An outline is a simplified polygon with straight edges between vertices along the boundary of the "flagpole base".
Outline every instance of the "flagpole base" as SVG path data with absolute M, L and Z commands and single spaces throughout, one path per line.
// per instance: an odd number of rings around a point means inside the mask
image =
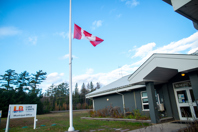
M 74 130 L 74 127 L 69 127 L 68 131 L 64 131 L 67 132 L 79 132 L 79 130 Z
M 68 132 L 74 132 L 75 130 L 73 126 L 70 126 L 68 130 Z
M 67 132 L 79 132 L 79 130 L 75 130 L 73 131 L 64 131 Z

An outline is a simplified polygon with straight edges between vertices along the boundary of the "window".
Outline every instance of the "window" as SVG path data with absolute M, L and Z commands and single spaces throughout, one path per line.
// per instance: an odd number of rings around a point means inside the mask
M 141 94 L 142 108 L 143 111 L 149 111 L 149 105 L 147 93 L 146 91 L 142 91 Z M 156 102 L 158 104 L 160 104 L 159 97 L 159 93 L 158 95 L 156 91 L 155 90 Z
M 147 93 L 144 91 L 142 92 L 141 93 L 142 106 L 142 110 L 145 111 L 149 111 L 149 105 Z

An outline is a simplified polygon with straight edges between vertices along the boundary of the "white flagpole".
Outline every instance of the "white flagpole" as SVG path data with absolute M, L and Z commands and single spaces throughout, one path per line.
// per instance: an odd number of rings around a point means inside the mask
M 69 110 L 70 116 L 69 114 L 70 120 L 70 126 L 68 130 L 69 131 L 74 131 L 73 122 L 73 116 L 72 101 L 72 38 L 71 23 L 71 0 L 70 1 L 70 6 L 69 21 Z

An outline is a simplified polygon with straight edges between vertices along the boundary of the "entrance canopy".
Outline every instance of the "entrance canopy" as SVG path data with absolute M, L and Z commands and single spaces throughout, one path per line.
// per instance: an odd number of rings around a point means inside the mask
M 151 81 L 158 84 L 158 83 L 162 83 L 166 82 L 171 78 L 177 74 L 178 72 L 183 73 L 187 73 L 190 71 L 196 70 L 198 67 L 198 56 L 196 55 L 177 54 L 162 54 L 156 53 L 158 54 L 154 54 L 141 65 L 134 73 L 130 75 L 128 79 L 131 85 L 132 84 L 145 84 L 145 82 L 147 82 Z

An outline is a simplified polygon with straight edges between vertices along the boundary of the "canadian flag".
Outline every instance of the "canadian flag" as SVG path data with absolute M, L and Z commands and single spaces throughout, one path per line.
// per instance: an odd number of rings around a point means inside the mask
M 88 32 L 84 30 L 80 27 L 78 25 L 74 24 L 74 38 L 79 39 L 79 40 L 82 39 L 86 39 L 90 41 L 90 42 L 94 47 L 104 41 L 104 40 L 95 36 L 94 36 Z

